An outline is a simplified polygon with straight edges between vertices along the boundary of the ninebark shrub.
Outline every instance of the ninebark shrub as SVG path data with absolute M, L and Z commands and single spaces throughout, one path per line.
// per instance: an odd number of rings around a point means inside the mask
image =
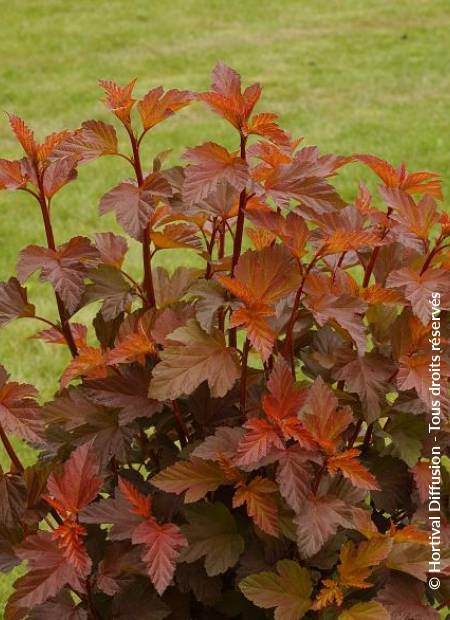
M 134 99 L 134 81 L 123 87 L 111 81 L 99 82 L 116 126 L 90 119 L 78 129 L 49 135 L 39 144 L 29 126 L 12 114 L 9 123 L 25 154 L 18 161 L 0 160 L 0 187 L 34 200 L 42 218 L 45 243 L 26 247 L 19 254 L 16 275 L 0 285 L 0 325 L 16 319 L 40 321 L 45 328 L 34 336 L 53 346 L 67 346 L 72 356 L 52 401 L 41 404 L 35 387 L 13 381 L 3 368 L 0 375 L 0 436 L 11 462 L 10 471 L 0 471 L 0 568 L 5 571 L 26 560 L 27 572 L 17 580 L 5 612 L 5 619 L 188 619 L 298 620 L 302 618 L 365 620 L 438 618 L 450 595 L 449 563 L 447 559 L 449 483 L 445 457 L 449 450 L 445 317 L 449 306 L 449 218 L 437 208 L 442 196 L 438 174 L 408 171 L 369 154 L 323 155 L 281 129 L 276 113 L 254 111 L 262 93 L 258 83 L 243 89 L 238 73 L 218 63 L 209 92 L 151 89 L 141 100 Z M 101 157 L 122 157 L 125 177 L 100 200 L 100 215 L 112 212 L 125 235 L 110 232 L 55 240 L 51 219 L 57 217 L 59 190 L 76 179 L 78 167 Z M 165 167 L 165 152 L 143 162 L 141 145 L 155 127 L 192 103 L 209 108 L 232 125 L 236 133 L 235 151 L 211 141 L 185 150 L 182 165 Z M 428 505 L 431 450 L 437 441 L 442 451 L 441 528 L 441 588 L 433 591 L 427 584 L 430 557 Z M 344 200 L 330 181 L 342 166 L 366 166 L 380 178 L 379 196 L 360 183 L 351 201 Z M 28 297 L 26 282 L 34 272 L 53 287 L 59 316 L 57 323 L 43 316 Z M 171 271 L 153 265 L 156 252 L 173 249 L 196 253 L 204 263 L 202 270 L 181 265 Z M 8 438 L 15 433 L 40 453 L 35 466 L 24 468 Z M 125 268 L 128 244 L 140 244 L 143 272 L 138 278 Z M 76 313 L 90 303 L 98 306 L 92 327 L 77 322 Z M 430 366 L 439 358 L 440 396 L 430 390 Z M 116 125 L 128 140 L 129 150 L 119 150 Z M 432 413 L 440 431 L 429 433 Z

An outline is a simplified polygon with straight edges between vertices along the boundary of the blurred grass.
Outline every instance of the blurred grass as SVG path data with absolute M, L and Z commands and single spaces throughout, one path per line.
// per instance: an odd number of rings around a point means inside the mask
M 98 99 L 100 94 L 95 82 L 102 77 L 124 82 L 138 76 L 137 95 L 155 86 L 202 89 L 208 86 L 211 68 L 220 59 L 241 71 L 246 82 L 259 80 L 265 89 L 259 110 L 272 110 L 280 114 L 282 123 L 296 135 L 304 135 L 306 144 L 318 144 L 321 150 L 340 153 L 371 152 L 398 164 L 405 160 L 411 169 L 430 169 L 444 174 L 444 190 L 449 190 L 449 169 L 450 47 L 448 43 L 450 16 L 448 0 L 395 0 L 383 3 L 378 0 L 299 0 L 173 0 L 169 3 L 115 0 L 64 2 L 57 0 L 22 0 L 19 4 L 0 0 L 0 108 L 23 116 L 41 136 L 64 127 L 74 128 L 88 118 L 109 119 Z M 58 242 L 73 235 L 114 228 L 112 216 L 97 220 L 97 206 L 100 196 L 128 173 L 125 162 L 103 159 L 81 170 L 79 181 L 64 189 L 53 204 L 53 216 Z M 0 360 L 16 379 L 34 383 L 46 398 L 55 390 L 61 368 L 69 360 L 65 351 L 26 339 L 40 327 L 32 321 L 20 321 L 0 331 Z M 172 162 L 177 160 L 185 147 L 214 139 L 236 147 L 234 136 L 226 124 L 197 104 L 155 129 L 146 145 L 148 156 L 172 147 Z M 37 207 L 23 195 L 0 193 L 0 281 L 13 274 L 17 252 L 27 243 L 44 243 Z M 41 314 L 55 316 L 54 301 L 49 289 L 32 279 L 29 295 Z M 358 178 L 372 179 L 370 173 L 354 165 L 342 173 L 336 183 L 346 198 L 353 198 Z M 0 157 L 18 157 L 20 152 L 4 119 L 0 123 Z M 159 261 L 168 266 L 192 261 L 191 253 L 160 253 Z M 0 575 L 0 601 L 9 591 L 11 579 Z M 131 272 L 138 273 L 138 253 L 133 247 L 129 264 Z M 34 457 L 19 445 L 18 449 L 27 463 Z M 6 463 L 0 449 L 0 463 Z

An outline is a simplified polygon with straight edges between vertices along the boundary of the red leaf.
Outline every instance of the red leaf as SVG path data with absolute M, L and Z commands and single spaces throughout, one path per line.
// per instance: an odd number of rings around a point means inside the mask
M 35 310 L 34 305 L 28 302 L 26 289 L 20 285 L 19 281 L 15 278 L 11 278 L 6 282 L 0 283 L 0 326 L 4 326 L 11 321 L 18 318 L 34 316 Z
M 338 408 L 338 402 L 331 389 L 326 385 L 321 377 L 318 377 L 309 391 L 307 402 L 303 410 L 302 419 L 305 426 L 315 440 L 326 452 L 333 453 L 342 441 L 342 434 L 348 427 L 354 418 L 349 407 Z
M 228 151 L 221 145 L 212 142 L 208 142 L 203 145 L 188 149 L 184 156 L 190 163 L 186 170 L 183 192 L 184 199 L 190 205 L 204 199 L 211 193 L 217 189 L 219 182 L 227 182 L 238 191 L 244 190 L 248 177 L 247 165 L 244 160 Z
M 162 595 L 171 582 L 175 571 L 175 564 L 181 548 L 187 546 L 187 542 L 180 530 L 176 525 L 170 523 L 160 524 L 155 520 L 151 518 L 135 528 L 132 538 L 133 544 L 143 544 L 145 547 L 145 552 L 142 558 L 146 565 L 149 576 L 158 593 Z
M 356 459 L 360 455 L 360 451 L 356 449 L 350 449 L 328 458 L 327 463 L 327 468 L 331 475 L 336 474 L 338 470 L 355 486 L 367 490 L 381 490 L 375 477 Z
M 71 158 L 76 160 L 79 164 L 86 163 L 104 155 L 111 155 L 117 153 L 118 142 L 114 127 L 101 121 L 91 120 L 82 123 L 81 128 L 71 134 L 58 145 L 51 155 L 51 159 Z
M 235 508 L 245 504 L 247 509 L 248 514 L 259 528 L 268 534 L 278 537 L 279 533 L 278 518 L 278 508 L 275 495 L 278 489 L 275 483 L 269 479 L 258 476 L 245 485 L 243 483 L 238 487 L 233 497 L 233 507 Z
M 8 115 L 10 125 L 18 141 L 24 149 L 25 153 L 29 156 L 32 161 L 36 157 L 37 145 L 35 140 L 34 133 L 25 123 L 21 118 L 13 114 Z
M 138 109 L 145 132 L 163 121 L 180 109 L 188 105 L 193 99 L 193 94 L 189 91 L 180 91 L 176 89 L 166 91 L 160 86 L 149 91 L 138 104 Z
M 274 425 L 262 419 L 255 418 L 248 421 L 243 425 L 246 431 L 239 443 L 237 454 L 236 463 L 241 466 L 249 466 L 258 463 L 276 449 L 284 450 L 284 445 L 279 433 Z
M 378 157 L 369 155 L 358 154 L 353 157 L 370 167 L 379 177 L 384 183 L 386 187 L 403 189 L 409 193 L 424 193 L 442 200 L 441 184 L 440 186 L 439 175 L 429 172 L 418 172 L 409 174 L 403 164 L 396 169 L 386 161 Z
M 84 508 L 93 501 L 101 488 L 102 480 L 98 475 L 98 462 L 89 444 L 83 444 L 82 446 L 73 451 L 68 460 L 64 464 L 62 474 L 51 473 L 47 483 L 48 492 L 64 509 L 65 513 L 70 514 L 75 514 Z
M 152 501 L 151 497 L 141 494 L 129 481 L 120 476 L 118 485 L 120 490 L 132 507 L 131 512 L 132 512 L 145 518 L 151 517 L 151 509 Z
M 84 346 L 78 351 L 78 356 L 71 361 L 63 373 L 61 380 L 61 386 L 66 387 L 70 382 L 74 378 L 82 376 L 94 379 L 99 379 L 107 377 L 108 371 L 102 351 L 94 347 Z
M 3 159 L 0 159 L 0 189 L 15 190 L 26 185 L 26 179 L 24 178 L 20 161 L 11 161 Z
M 0 366 L 0 423 L 5 432 L 16 434 L 31 443 L 38 444 L 42 443 L 44 427 L 43 422 L 40 416 L 39 406 L 36 401 L 37 391 L 32 385 L 13 382 L 8 382 L 8 375 L 2 366 Z
M 130 116 L 131 110 L 136 100 L 132 98 L 132 93 L 136 80 L 135 78 L 124 87 L 120 86 L 115 82 L 111 80 L 100 80 L 99 84 L 106 94 L 104 101 L 106 105 L 125 125 L 130 126 L 131 121 Z
M 46 168 L 43 175 L 43 187 L 46 198 L 51 198 L 65 185 L 76 178 L 77 174 L 76 167 L 77 161 L 72 158 L 67 157 L 62 159 L 58 159 L 50 163 Z
M 48 329 L 40 331 L 32 336 L 33 339 L 43 340 L 45 342 L 50 344 L 67 345 L 67 342 L 61 330 L 52 327 Z M 75 342 L 78 348 L 82 348 L 86 346 L 87 328 L 86 326 L 78 323 L 70 323 L 70 329 Z
M 143 186 L 139 187 L 133 182 L 127 181 L 121 183 L 103 196 L 100 202 L 100 213 L 104 214 L 110 211 L 114 211 L 118 222 L 128 234 L 138 240 L 142 240 L 143 233 L 148 224 L 160 197 L 171 195 L 171 189 L 169 183 L 158 173 L 153 173 L 146 178 Z
M 199 94 L 199 99 L 203 100 L 212 110 L 222 116 L 239 130 L 243 128 L 259 98 L 261 93 L 260 85 L 256 83 L 245 89 L 244 93 L 241 92 L 241 79 L 239 74 L 229 67 L 222 63 L 218 63 L 213 71 L 212 91 Z
M 90 558 L 83 544 L 82 539 L 87 533 L 84 527 L 72 519 L 66 519 L 57 529 L 52 532 L 52 538 L 57 541 L 58 546 L 64 556 L 67 560 L 69 564 L 75 568 L 78 574 L 85 575 L 89 573 L 92 563 Z
M 81 576 L 67 560 L 55 541 L 53 541 L 51 533 L 42 531 L 37 534 L 29 536 L 16 550 L 17 555 L 23 560 L 28 561 L 29 571 L 15 582 L 14 587 L 15 591 L 9 600 L 5 612 L 5 618 L 24 618 L 27 614 L 27 610 L 41 604 L 61 591 L 63 587 L 67 585 L 79 592 L 83 592 L 84 588 L 82 581 L 86 574 Z
M 41 280 L 50 282 L 55 290 L 61 297 L 68 311 L 72 313 L 76 310 L 81 299 L 84 288 L 84 280 L 89 266 L 95 265 L 99 257 L 97 251 L 86 237 L 75 237 L 66 243 L 59 246 L 56 251 L 35 245 L 28 246 L 20 253 L 17 268 L 19 280 L 23 283 L 34 271 L 39 270 L 41 274 Z
M 214 491 L 222 484 L 226 483 L 227 480 L 220 466 L 215 463 L 193 457 L 190 461 L 179 461 L 172 465 L 164 469 L 151 479 L 151 482 L 155 487 L 168 493 L 180 494 L 186 491 L 185 500 L 186 503 L 191 503 L 203 498 L 209 491 Z
M 138 320 L 135 331 L 126 335 L 122 338 L 120 338 L 116 346 L 106 354 L 105 359 L 107 365 L 112 365 L 120 363 L 131 363 L 135 361 L 145 364 L 146 356 L 155 354 L 157 350 L 154 342 L 144 325 L 142 320 Z

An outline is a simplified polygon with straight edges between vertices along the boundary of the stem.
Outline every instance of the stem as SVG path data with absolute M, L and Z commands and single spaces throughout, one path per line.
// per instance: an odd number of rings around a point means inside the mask
M 231 273 L 231 277 L 232 277 L 241 254 L 245 216 L 246 194 L 246 190 L 245 188 L 240 192 L 238 214 L 236 226 L 236 230 L 234 239 L 232 260 Z M 240 155 L 243 160 L 246 161 L 246 142 L 247 138 L 241 134 L 240 139 Z M 229 334 L 229 345 L 236 348 L 237 340 L 236 328 L 231 328 Z
M 53 251 L 56 251 L 56 246 L 50 216 L 49 210 L 44 191 L 41 177 L 38 170 L 36 168 L 36 173 L 38 176 L 40 193 L 38 198 L 41 210 L 48 248 Z M 78 350 L 71 331 L 69 320 L 64 304 L 59 294 L 55 290 L 55 294 L 61 326 L 61 330 L 63 334 L 71 353 L 74 358 L 78 355 Z
M 88 577 L 85 582 L 86 588 L 86 601 L 89 611 L 90 617 L 94 620 L 100 620 L 101 617 L 95 608 L 93 597 L 92 588 L 90 580 L 90 577 Z
M 246 338 L 243 349 L 241 364 L 242 362 L 242 368 L 240 386 L 240 406 L 241 414 L 245 416 L 246 402 L 246 396 L 247 374 L 247 365 L 248 357 L 250 346 L 250 342 L 248 338 Z
M 188 443 L 187 438 L 189 434 L 186 426 L 183 419 L 181 410 L 177 401 L 173 399 L 172 404 L 174 413 L 180 441 L 182 447 L 186 447 Z
M 364 275 L 364 279 L 362 285 L 363 288 L 367 288 L 373 271 L 376 260 L 380 251 L 381 246 L 377 246 L 373 251 L 370 257 L 369 262 L 366 268 Z M 382 241 L 386 235 L 388 231 L 388 227 L 389 226 L 385 225 L 382 232 L 381 239 Z M 392 208 L 390 206 L 387 211 L 387 218 L 389 218 L 392 212 Z
M 359 435 L 362 425 L 362 420 L 358 420 L 356 424 L 354 432 L 352 436 L 349 441 L 348 448 L 352 448 L 355 442 Z
M 209 243 L 207 243 L 207 247 L 208 259 L 206 271 L 205 275 L 205 279 L 211 279 L 212 270 L 211 263 L 212 259 L 212 255 L 217 231 L 217 226 L 216 222 L 217 218 L 214 218 L 213 223 L 213 227 L 211 233 L 211 237 Z
M 362 448 L 362 452 L 364 453 L 369 449 L 372 438 L 374 424 L 373 423 L 368 426 L 363 442 Z
M 300 303 L 300 301 L 307 276 L 319 258 L 322 247 L 320 248 L 313 257 L 306 269 L 303 275 L 300 286 L 297 292 L 292 310 L 286 329 L 286 336 L 284 348 L 284 352 L 285 356 L 289 356 L 293 376 L 295 376 L 295 364 L 293 346 L 293 330 L 295 325 L 296 317 Z
M 429 267 L 435 255 L 443 249 L 450 246 L 448 244 L 440 246 L 440 244 L 443 240 L 441 236 L 436 242 L 436 244 L 434 248 L 428 255 L 420 272 L 420 275 L 424 275 L 423 274 Z
M 326 467 L 326 461 L 324 461 L 324 462 L 317 474 L 313 485 L 313 494 L 316 495 L 318 490 L 319 486 L 321 480 Z
M 152 257 L 150 244 L 151 244 L 150 234 L 151 230 L 151 226 L 149 222 L 144 231 L 142 243 L 142 257 L 144 274 L 143 283 L 143 287 L 146 295 L 147 303 L 150 308 L 155 307 L 155 297 L 151 266 L 151 261 Z M 132 129 L 126 126 L 127 131 L 129 136 L 133 154 L 133 165 L 138 186 L 142 187 L 144 179 L 140 157 L 139 146 L 139 142 L 136 138 Z
M 9 457 L 11 461 L 19 472 L 23 472 L 24 468 L 19 458 L 9 440 L 3 428 L 0 423 L 0 438 Z

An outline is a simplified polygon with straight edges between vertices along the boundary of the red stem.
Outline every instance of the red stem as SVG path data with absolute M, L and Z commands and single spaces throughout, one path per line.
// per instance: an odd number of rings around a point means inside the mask
M 144 274 L 143 281 L 143 286 L 147 299 L 147 303 L 150 308 L 155 307 L 155 296 L 151 265 L 151 260 L 152 256 L 151 251 L 151 237 L 150 239 L 151 226 L 149 222 L 143 233 L 142 248 L 142 257 Z M 139 149 L 139 142 L 137 141 L 132 129 L 125 125 L 129 136 L 133 154 L 133 164 L 137 183 L 140 188 L 143 185 L 144 179 L 143 175 Z
M 183 447 L 187 446 L 188 442 L 187 439 L 189 435 L 188 430 L 184 422 L 181 410 L 177 401 L 173 399 L 172 404 L 174 413 L 177 426 L 178 433 L 181 445 Z
M 11 461 L 14 465 L 17 471 L 22 472 L 25 470 L 19 458 L 9 440 L 2 426 L 0 424 L 0 438 L 9 457 Z
M 421 276 L 429 267 L 435 255 L 443 249 L 450 246 L 448 245 L 450 244 L 444 245 L 440 245 L 443 239 L 442 236 L 437 239 L 435 247 L 430 252 L 428 255 L 420 272 Z
M 362 285 L 363 288 L 367 288 L 374 268 L 375 263 L 379 253 L 381 246 L 377 246 L 373 251 L 370 257 L 369 262 L 366 268 Z M 389 226 L 385 225 L 381 235 L 381 239 L 384 239 L 388 231 L 388 227 Z M 387 218 L 389 218 L 392 212 L 392 208 L 390 206 L 387 211 Z
M 247 376 L 247 372 L 248 368 L 247 365 L 248 357 L 250 346 L 250 342 L 248 338 L 246 338 L 243 349 L 241 362 L 242 366 L 241 378 L 240 385 L 240 406 L 241 414 L 245 417 L 246 403 L 246 396 Z
M 36 173 L 39 180 L 39 189 L 40 193 L 38 198 L 41 210 L 45 231 L 48 248 L 56 252 L 56 246 L 50 216 L 49 210 L 45 195 L 41 176 L 36 168 Z M 59 314 L 62 332 L 72 355 L 75 358 L 78 354 L 78 350 L 71 331 L 69 320 L 64 304 L 58 293 L 55 290 L 55 295 Z
M 240 192 L 238 214 L 236 226 L 236 230 L 234 240 L 231 271 L 231 276 L 233 276 L 235 268 L 241 255 L 243 234 L 244 229 L 246 197 L 246 190 L 245 188 Z M 246 142 L 247 138 L 241 134 L 240 139 L 240 155 L 243 160 L 246 161 Z M 236 328 L 231 328 L 229 334 L 229 345 L 232 347 L 236 347 L 237 341 L 237 337 Z
M 292 374 L 295 376 L 295 364 L 293 346 L 293 330 L 295 325 L 296 317 L 298 311 L 303 290 L 306 278 L 320 256 L 321 248 L 320 248 L 313 257 L 306 269 L 303 275 L 300 286 L 297 292 L 292 310 L 286 329 L 286 336 L 284 348 L 284 354 L 289 357 L 291 365 Z

